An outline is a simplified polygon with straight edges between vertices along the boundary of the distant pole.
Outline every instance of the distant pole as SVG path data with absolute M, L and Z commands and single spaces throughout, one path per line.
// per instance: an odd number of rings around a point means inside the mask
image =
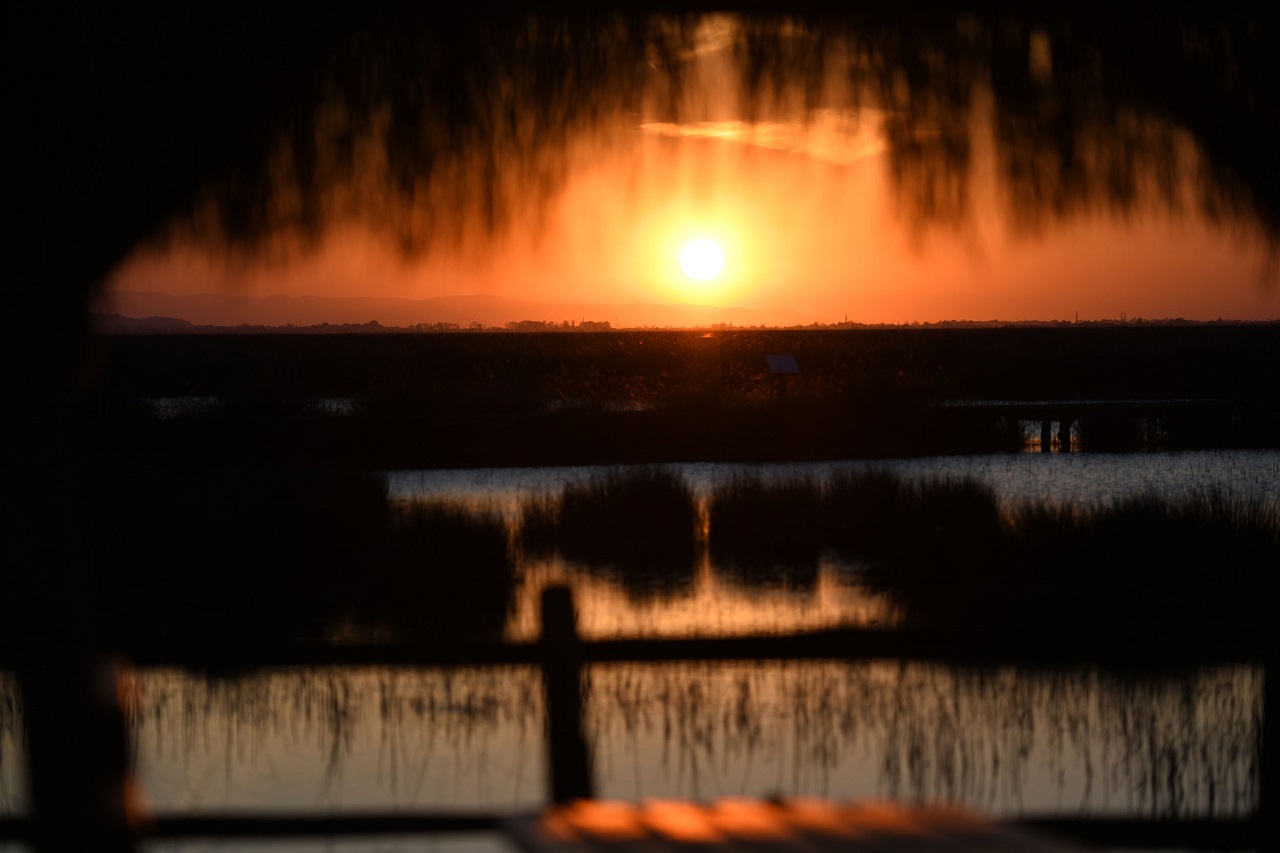
M 1071 452 L 1071 427 L 1074 422 L 1074 416 L 1070 414 L 1063 414 L 1059 416 L 1059 427 L 1058 434 L 1060 445 L 1060 452 Z
M 594 792 L 590 755 L 583 734 L 582 648 L 576 627 L 576 617 L 571 589 L 559 584 L 543 590 L 541 601 L 542 631 L 542 672 L 546 702 L 550 799 L 554 804 L 565 804 L 578 799 L 590 799 Z

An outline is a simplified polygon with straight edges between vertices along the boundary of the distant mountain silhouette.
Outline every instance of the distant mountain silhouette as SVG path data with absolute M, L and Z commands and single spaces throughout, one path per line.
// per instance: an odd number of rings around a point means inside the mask
M 118 314 L 100 313 L 91 313 L 90 318 L 91 327 L 97 332 L 105 334 L 160 333 L 180 332 L 192 329 L 194 324 L 189 321 L 172 317 L 150 316 L 139 318 L 122 316 Z
M 385 326 L 407 326 L 420 323 L 456 323 L 464 327 L 472 323 L 499 327 L 523 320 L 552 321 L 606 321 L 619 328 L 648 326 L 685 327 L 724 323 L 738 326 L 810 324 L 815 319 L 792 311 L 698 305 L 544 303 L 487 295 L 457 295 L 418 300 L 374 297 L 248 296 L 229 294 L 178 295 L 155 292 L 121 292 L 104 295 L 100 310 L 128 318 L 177 318 L 199 325 L 266 325 L 270 326 L 363 323 L 375 321 Z

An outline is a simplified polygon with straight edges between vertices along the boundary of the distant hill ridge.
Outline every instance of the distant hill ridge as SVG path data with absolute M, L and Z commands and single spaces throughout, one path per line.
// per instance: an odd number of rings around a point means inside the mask
M 227 294 L 179 295 L 155 292 L 118 292 L 105 295 L 97 309 L 103 314 L 115 314 L 125 318 L 171 318 L 197 325 L 231 326 L 248 325 L 268 326 L 378 323 L 384 326 L 409 326 L 417 324 L 455 323 L 464 328 L 474 323 L 496 328 L 524 320 L 555 322 L 584 320 L 610 323 L 615 327 L 665 326 L 670 327 L 704 326 L 721 323 L 743 326 L 768 325 L 806 325 L 815 319 L 792 311 L 718 307 L 697 305 L 546 303 L 489 295 L 456 295 L 417 300 L 385 297 L 254 296 Z

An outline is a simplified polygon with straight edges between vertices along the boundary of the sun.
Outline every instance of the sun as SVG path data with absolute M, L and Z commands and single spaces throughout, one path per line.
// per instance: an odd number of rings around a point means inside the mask
M 685 274 L 694 279 L 704 281 L 714 278 L 723 270 L 725 258 L 722 248 L 712 240 L 702 238 L 689 241 L 680 252 L 680 264 Z

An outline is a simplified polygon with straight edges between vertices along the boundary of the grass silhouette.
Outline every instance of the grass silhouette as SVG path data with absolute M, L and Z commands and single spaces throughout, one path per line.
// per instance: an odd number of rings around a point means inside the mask
M 713 520 L 708 533 L 708 546 L 712 561 L 719 571 L 746 585 L 773 585 L 810 586 L 816 581 L 818 563 L 829 543 L 823 493 L 818 485 L 808 479 L 768 481 L 752 477 L 741 477 L 714 492 L 709 503 L 709 514 Z
M 625 471 L 614 468 L 596 475 L 584 483 L 568 486 L 559 497 L 542 497 L 527 502 L 523 509 L 520 541 L 527 554 L 548 555 L 557 551 L 565 558 L 594 570 L 613 573 L 633 595 L 641 597 L 670 592 L 690 586 L 696 554 L 697 505 L 686 484 L 677 476 L 659 467 L 643 467 Z
M 1188 648 L 1209 645 L 1244 649 L 1264 638 L 1266 602 L 1274 601 L 1275 572 L 1280 565 L 1280 516 L 1259 503 L 1243 503 L 1217 492 L 1176 500 L 1150 495 L 1107 506 L 1078 508 L 1034 504 L 1001 514 L 992 497 L 974 484 L 921 485 L 881 558 L 870 552 L 864 578 L 898 605 L 907 624 L 982 640 L 993 639 L 1063 647 L 1155 646 Z
M 803 582 L 824 552 L 855 566 L 866 585 L 887 595 L 904 625 L 951 634 L 960 642 L 1017 642 L 1037 646 L 1114 647 L 1116 643 L 1186 648 L 1206 644 L 1245 650 L 1264 638 L 1266 606 L 1275 600 L 1275 576 L 1280 567 L 1280 516 L 1273 507 L 1212 491 L 1175 500 L 1151 494 L 1110 505 L 1071 507 L 1044 503 L 1004 509 L 989 488 L 973 480 L 940 479 L 912 481 L 880 471 L 840 474 L 828 482 L 740 479 L 717 490 L 710 501 L 710 549 L 717 570 L 748 581 L 762 577 Z

